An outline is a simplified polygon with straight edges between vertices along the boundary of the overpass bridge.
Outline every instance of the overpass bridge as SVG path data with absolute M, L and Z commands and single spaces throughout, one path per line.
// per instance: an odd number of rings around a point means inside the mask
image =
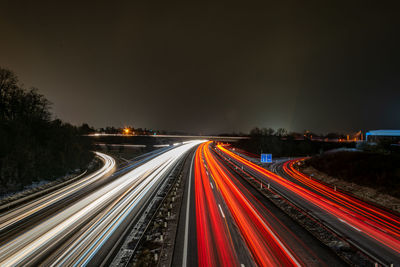
M 221 142 L 236 142 L 245 139 L 249 139 L 249 137 L 243 136 L 216 136 L 182 135 L 137 135 L 115 134 L 101 134 L 95 133 L 97 134 L 85 135 L 90 138 L 97 144 L 129 145 L 136 146 L 157 147 L 159 146 L 170 145 L 191 140 L 209 140 Z

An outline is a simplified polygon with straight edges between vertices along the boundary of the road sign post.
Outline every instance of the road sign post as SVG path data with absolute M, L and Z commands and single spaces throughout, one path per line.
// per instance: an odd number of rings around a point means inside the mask
M 261 154 L 261 163 L 272 163 L 272 154 Z

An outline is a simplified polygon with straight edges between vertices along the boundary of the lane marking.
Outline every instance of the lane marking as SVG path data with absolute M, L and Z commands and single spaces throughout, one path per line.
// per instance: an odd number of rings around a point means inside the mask
M 288 249 L 281 241 L 278 237 L 266 223 L 250 204 L 248 200 L 244 197 L 242 192 L 240 192 L 234 185 L 233 188 L 234 189 L 243 197 L 245 202 L 250 206 L 250 208 L 256 216 L 262 223 L 265 227 L 270 233 L 273 237 L 289 256 L 295 264 L 297 266 L 301 266 L 301 265 Z M 224 176 L 228 179 L 228 183 L 230 184 L 234 184 L 233 183 L 222 170 L 220 166 L 219 165 L 215 166 L 220 170 L 223 175 Z
M 214 188 L 211 182 L 210 181 L 211 188 L 214 189 Z
M 225 216 L 219 203 L 218 205 L 223 218 L 225 218 Z
M 126 159 L 121 157 L 121 159 L 129 163 L 130 161 Z
M 338 218 L 340 221 L 346 224 L 351 227 L 360 232 L 361 232 L 363 231 L 355 227 L 346 221 L 342 219 Z
M 185 224 L 184 246 L 182 262 L 182 266 L 185 267 L 187 266 L 187 256 L 188 238 L 189 218 L 189 213 L 191 190 L 192 170 L 194 160 L 196 153 L 194 153 L 192 159 L 189 172 L 189 181 L 188 188 L 186 213 Z

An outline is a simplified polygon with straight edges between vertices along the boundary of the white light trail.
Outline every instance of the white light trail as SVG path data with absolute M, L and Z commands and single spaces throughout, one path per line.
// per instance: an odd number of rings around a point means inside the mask
M 67 235 L 74 229 L 80 228 L 88 218 L 92 218 L 100 212 L 100 217 L 89 227 L 78 236 L 63 251 L 53 264 L 58 265 L 62 264 L 73 265 L 86 265 L 126 218 L 130 214 L 138 209 L 142 205 L 145 198 L 149 197 L 151 191 L 160 182 L 166 172 L 189 150 L 203 141 L 193 141 L 193 142 L 179 146 L 160 155 L 127 173 L 105 186 L 92 193 L 64 210 L 50 217 L 38 225 L 0 247 L 0 266 L 24 264 L 46 251 L 49 247 L 57 245 L 60 239 Z

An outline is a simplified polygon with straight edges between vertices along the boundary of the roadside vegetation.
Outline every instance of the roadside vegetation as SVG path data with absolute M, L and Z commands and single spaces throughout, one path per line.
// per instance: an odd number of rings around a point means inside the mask
M 49 101 L 34 88 L 26 89 L 19 83 L 16 75 L 9 70 L 0 67 L 0 194 L 20 190 L 25 186 L 41 180 L 53 180 L 76 170 L 85 169 L 92 160 L 94 156 L 91 151 L 92 147 L 90 140 L 81 136 L 86 131 L 87 125 L 76 127 L 57 119 L 52 119 Z
M 305 167 L 310 166 L 330 176 L 360 185 L 374 188 L 383 193 L 391 195 L 395 197 L 400 197 L 400 153 L 358 152 L 344 152 L 329 153 L 313 157 L 305 162 Z

